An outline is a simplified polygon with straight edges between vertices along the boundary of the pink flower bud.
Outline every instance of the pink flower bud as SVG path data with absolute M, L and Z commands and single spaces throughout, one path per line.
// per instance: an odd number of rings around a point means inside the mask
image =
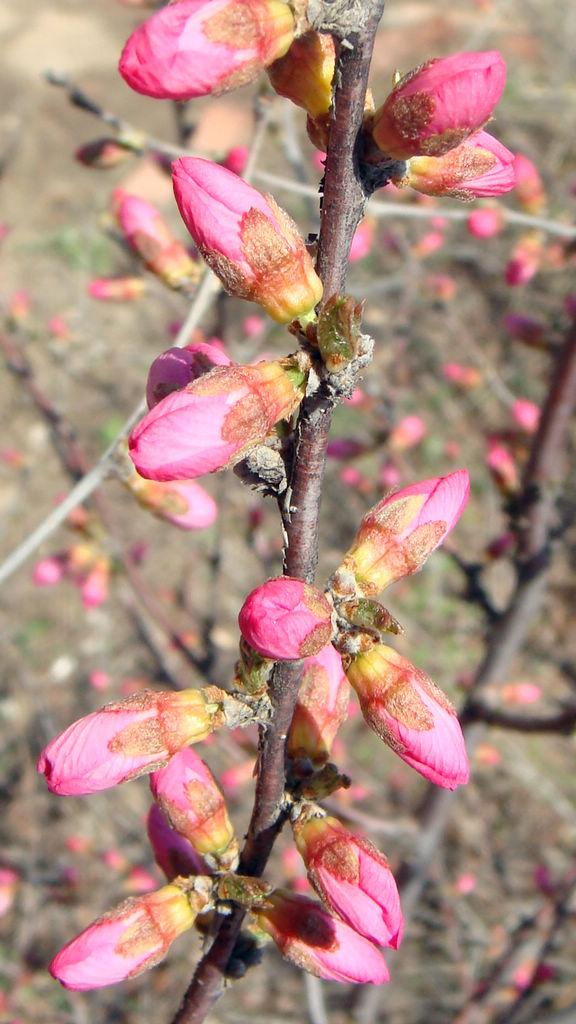
M 448 196 L 463 200 L 501 195 L 511 190 L 515 186 L 514 155 L 487 132 L 481 131 L 471 136 L 467 141 L 439 157 L 416 157 L 410 160 L 405 178 L 396 183 L 403 188 L 409 186 L 422 193 L 433 196 Z
M 258 587 L 249 594 L 243 605 L 239 615 L 240 630 L 245 640 L 263 657 L 278 660 L 297 660 L 318 654 L 330 641 L 332 630 L 331 617 L 333 609 L 324 594 L 317 588 L 298 579 L 282 576 L 270 580 Z
M 547 344 L 545 336 L 546 332 L 545 326 L 531 318 L 519 313 L 512 313 L 504 315 L 504 323 L 506 328 L 514 339 L 521 341 L 530 347 L 541 348 L 546 348 Z
M 137 196 L 128 194 L 118 188 L 114 194 L 114 209 L 119 225 L 131 248 L 135 250 L 148 268 L 172 288 L 198 277 L 197 267 L 182 243 L 176 239 L 159 213 L 151 204 Z
M 195 342 L 183 348 L 173 347 L 164 352 L 154 360 L 149 371 L 146 390 L 146 397 L 149 408 L 151 408 L 173 391 L 181 390 L 193 381 L 218 365 L 230 365 L 231 361 L 224 351 L 215 345 L 204 342 Z
M 218 509 L 216 502 L 202 487 L 193 480 L 165 482 L 146 480 L 134 471 L 134 475 L 127 480 L 126 484 L 142 506 L 150 510 L 157 516 L 184 530 L 194 530 L 205 529 L 217 519 Z
M 215 858 L 222 867 L 234 865 L 237 853 L 237 842 L 234 838 L 234 831 L 228 815 L 224 798 L 207 766 L 190 747 L 175 754 L 167 765 L 150 776 L 150 783 L 153 796 L 171 827 L 191 843 L 198 854 Z
M 163 959 L 170 944 L 183 932 L 191 927 L 202 904 L 201 898 L 195 893 L 188 894 L 176 885 L 168 885 L 152 893 L 127 899 L 113 910 L 103 915 L 60 950 L 50 965 L 50 973 L 66 988 L 79 991 L 101 987 L 131 978 L 154 966 Z
M 445 788 L 453 789 L 469 780 L 469 769 L 463 735 L 455 712 L 445 696 L 429 677 L 392 649 L 378 644 L 367 653 L 353 658 L 347 671 L 348 677 L 359 698 L 362 712 L 367 723 L 404 761 L 429 780 Z
M 106 600 L 109 592 L 110 572 L 110 564 L 108 558 L 103 558 L 97 560 L 89 569 L 85 575 L 81 575 L 77 581 L 81 592 L 83 605 L 86 609 L 97 607 Z
M 58 555 L 45 558 L 38 562 L 35 567 L 33 573 L 33 582 L 38 586 L 51 586 L 61 581 L 64 577 L 66 569 L 66 556 Z
M 389 442 L 391 450 L 395 452 L 399 452 L 411 448 L 420 443 L 426 433 L 426 426 L 421 417 L 413 415 L 404 417 L 392 430 L 390 435 Z
M 136 30 L 126 43 L 119 64 L 120 73 L 130 87 L 139 93 L 161 99 L 186 100 L 196 96 L 217 95 L 249 83 L 267 66 L 286 52 L 294 37 L 294 18 L 288 5 L 277 0 L 180 0 L 161 9 Z
M 311 899 L 282 890 L 277 890 L 267 900 L 266 908 L 254 913 L 259 924 L 272 938 L 285 958 L 318 977 L 339 982 L 381 984 L 389 980 L 389 974 L 384 959 L 375 945 L 341 921 L 330 915 Z
M 142 278 L 134 277 L 121 277 L 117 278 L 98 278 L 91 281 L 88 287 L 88 292 L 92 298 L 102 300 L 125 301 L 134 300 L 140 298 L 146 289 L 146 283 Z
M 155 861 L 170 881 L 179 876 L 186 877 L 193 875 L 209 873 L 203 860 L 189 841 L 181 836 L 170 827 L 157 804 L 153 804 L 150 809 L 147 820 L 147 832 L 154 854 Z
M 295 224 L 270 196 L 265 197 L 232 172 L 209 161 L 196 158 L 184 158 L 173 162 L 174 191 L 181 215 L 201 254 L 230 294 L 259 303 L 275 321 L 284 323 L 310 312 L 322 296 L 322 285 L 314 270 L 310 256 Z
M 249 149 L 245 146 L 236 146 L 229 150 L 220 162 L 222 166 L 240 176 L 246 165 L 249 155 Z
M 463 53 L 427 62 L 401 78 L 375 115 L 372 133 L 378 147 L 393 158 L 404 159 L 419 155 L 439 157 L 460 144 L 477 131 L 489 120 L 504 88 L 506 72 L 504 61 L 498 51 Z
M 515 154 L 514 167 L 516 179 L 516 187 L 515 194 L 521 207 L 530 214 L 537 215 L 545 207 L 547 199 L 543 183 L 535 166 L 529 159 L 521 154 Z
M 520 483 L 520 478 L 517 465 L 511 451 L 497 435 L 487 437 L 487 445 L 486 462 L 493 479 L 501 493 L 507 496 L 514 494 L 518 490 Z
M 304 860 L 310 882 L 329 910 L 337 914 L 357 932 L 379 945 L 399 948 L 404 925 L 397 886 L 386 859 L 369 841 L 353 835 L 335 817 L 311 817 L 307 821 L 300 819 L 293 824 L 295 842 Z
M 291 758 L 308 758 L 313 764 L 320 765 L 328 760 L 333 742 L 338 730 L 347 717 L 350 687 L 342 665 L 341 656 L 331 644 L 327 644 L 318 654 L 305 660 L 301 683 L 288 739 L 288 753 Z
M 335 45 L 332 35 L 308 32 L 294 41 L 285 56 L 274 62 L 268 70 L 268 75 L 275 91 L 305 110 L 313 118 L 329 113 L 332 100 L 332 84 L 335 67 Z
M 236 462 L 251 448 L 264 441 L 276 422 L 290 416 L 303 397 L 280 362 L 263 363 L 252 366 L 219 366 L 194 381 L 183 390 L 172 393 L 152 408 L 132 433 L 130 440 L 130 454 L 137 470 L 143 477 L 162 481 L 192 478 L 221 469 Z
M 116 139 L 108 138 L 101 138 L 80 147 L 74 154 L 75 160 L 88 167 L 107 170 L 115 167 L 129 159 L 137 151 L 136 147 L 127 145 Z
M 374 237 L 374 221 L 365 217 L 361 222 L 354 235 L 352 241 L 349 256 L 350 263 L 356 262 L 367 256 L 371 249 Z
M 215 687 L 207 687 L 203 690 L 185 690 L 177 693 L 141 691 L 117 703 L 112 703 L 74 723 L 45 747 L 38 761 L 38 771 L 44 773 L 50 791 L 62 795 L 83 795 L 100 791 L 153 770 L 166 763 L 174 753 L 188 744 L 203 739 L 225 722 L 217 699 L 224 692 Z
M 476 210 L 467 218 L 467 228 L 469 233 L 475 237 L 480 238 L 488 238 L 500 233 L 504 225 L 504 218 L 501 210 L 495 207 L 488 207 Z
M 459 470 L 441 478 L 434 478 L 404 488 L 373 507 L 364 518 L 354 541 L 336 575 L 336 587 L 338 591 L 341 573 L 351 573 L 355 580 L 358 594 L 365 597 L 375 597 L 382 589 L 401 577 L 412 574 L 420 568 L 434 549 L 441 543 L 456 524 L 468 500 L 470 485 L 467 470 Z
M 529 232 L 520 238 L 513 249 L 511 257 L 506 266 L 505 273 L 505 282 L 512 287 L 522 286 L 530 281 L 538 271 L 542 262 L 543 254 L 541 236 L 536 232 Z
M 539 407 L 534 403 L 525 399 L 517 399 L 514 403 L 512 409 L 512 414 L 513 418 L 518 425 L 529 434 L 534 434 L 538 427 L 541 412 Z

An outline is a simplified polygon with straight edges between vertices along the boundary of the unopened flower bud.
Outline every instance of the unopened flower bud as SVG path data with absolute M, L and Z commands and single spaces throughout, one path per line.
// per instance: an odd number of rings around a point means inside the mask
M 398 159 L 404 159 L 419 155 L 439 157 L 462 143 L 488 121 L 503 91 L 506 72 L 504 63 L 498 51 L 463 53 L 444 58 L 431 60 L 402 77 L 374 116 L 372 132 L 375 142 L 383 152 Z
M 409 186 L 422 193 L 434 196 L 446 196 L 463 200 L 501 195 L 511 190 L 515 186 L 514 155 L 489 133 L 482 131 L 470 137 L 467 141 L 439 157 L 415 157 L 409 161 L 406 176 L 395 183 L 401 187 Z
M 545 189 L 541 178 L 534 164 L 528 158 L 521 154 L 516 154 L 514 161 L 514 168 L 516 181 L 515 194 L 522 209 L 531 214 L 536 215 L 542 211 L 546 204 L 547 199 Z
M 468 232 L 473 236 L 479 238 L 488 238 L 500 233 L 504 225 L 504 218 L 501 210 L 496 207 L 487 207 L 473 211 L 468 218 L 466 223 Z
M 289 99 L 298 106 L 304 108 L 312 118 L 328 113 L 332 102 L 332 85 L 335 67 L 335 45 L 332 35 L 313 32 L 308 32 L 294 41 L 286 54 L 270 66 L 267 73 L 274 89 L 278 94 Z
M 262 656 L 275 660 L 296 660 L 317 654 L 330 640 L 332 632 L 332 606 L 320 589 L 299 579 L 282 576 L 267 581 L 251 592 L 245 601 L 239 615 L 240 630 L 245 640 Z
M 50 966 L 50 973 L 67 989 L 82 991 L 109 985 L 134 977 L 159 963 L 165 956 L 169 946 L 180 934 L 193 926 L 196 914 L 209 903 L 207 894 L 186 891 L 177 885 L 167 885 L 155 892 L 128 899 L 98 919 L 59 951 Z
M 175 755 L 165 767 L 153 773 L 150 778 L 151 790 L 158 805 L 172 828 L 191 843 L 195 850 L 203 856 L 212 858 L 221 867 L 234 867 L 237 857 L 238 844 L 234 837 L 234 831 L 228 815 L 224 798 L 207 766 L 191 748 L 186 748 Z
M 530 231 L 519 238 L 514 247 L 510 258 L 506 266 L 504 275 L 506 283 L 512 287 L 523 286 L 533 278 L 540 268 L 543 258 L 543 248 L 541 236 L 539 232 Z
M 368 840 L 355 836 L 334 817 L 308 817 L 304 815 L 292 825 L 296 845 L 304 860 L 310 882 L 329 910 L 337 914 L 357 932 L 379 945 L 399 948 L 404 925 L 397 886 L 386 859 Z
M 230 365 L 231 361 L 222 348 L 210 342 L 194 342 L 182 348 L 173 347 L 165 351 L 153 361 L 149 371 L 146 390 L 146 397 L 149 408 L 151 408 L 173 391 L 180 390 L 218 365 Z
M 288 739 L 288 754 L 293 759 L 306 758 L 315 765 L 321 765 L 328 760 L 335 736 L 347 716 L 350 686 L 343 668 L 341 657 L 332 644 L 327 644 L 319 653 L 305 660 L 302 678 Z
M 383 957 L 374 944 L 359 934 L 346 924 L 331 915 L 311 899 L 282 890 L 278 890 L 269 896 L 266 907 L 253 912 L 261 928 L 270 935 L 285 958 L 318 977 L 339 982 L 381 984 L 389 980 L 389 974 Z
M 265 197 L 232 172 L 209 161 L 196 158 L 183 158 L 173 163 L 173 178 L 176 200 L 184 221 L 202 256 L 220 279 L 229 294 L 259 303 L 275 321 L 284 323 L 310 313 L 321 298 L 322 285 L 314 270 L 311 258 L 295 224 L 270 196 Z
M 441 478 L 433 478 L 407 487 L 390 496 L 372 508 L 363 519 L 355 540 L 335 576 L 335 591 L 340 592 L 340 578 L 353 577 L 357 593 L 364 597 L 375 597 L 382 589 L 398 579 L 417 571 L 436 547 L 441 543 L 456 524 L 468 500 L 470 485 L 467 470 L 460 470 Z
M 194 875 L 204 875 L 209 873 L 203 859 L 190 842 L 171 828 L 157 804 L 153 803 L 150 809 L 147 820 L 147 832 L 154 854 L 155 860 L 170 882 L 178 876 L 186 877 Z
M 202 690 L 189 689 L 178 692 L 140 691 L 117 703 L 112 703 L 74 723 L 45 747 L 38 761 L 38 771 L 44 773 L 50 791 L 62 795 L 83 795 L 103 790 L 158 768 L 189 743 L 198 742 L 225 723 L 221 705 L 227 694 L 216 687 L 207 687 Z
M 286 52 L 294 37 L 294 17 L 289 6 L 278 0 L 181 0 L 162 8 L 135 31 L 126 43 L 119 64 L 120 73 L 130 87 L 140 93 L 157 98 L 184 100 L 209 94 L 217 95 L 249 83 L 267 66 Z
M 140 277 L 129 277 L 107 278 L 102 277 L 92 280 L 88 286 L 88 292 L 91 297 L 101 300 L 124 301 L 130 301 L 140 298 L 146 290 L 146 282 Z
M 133 146 L 127 145 L 114 138 L 102 138 L 82 146 L 75 152 L 75 159 L 86 166 L 105 170 L 113 168 L 124 162 L 134 155 L 135 150 Z
M 368 652 L 352 659 L 347 670 L 348 677 L 358 696 L 363 715 L 367 723 L 404 761 L 429 780 L 445 788 L 451 789 L 468 781 L 469 769 L 463 735 L 456 713 L 443 693 L 427 675 L 389 647 L 378 645 Z
M 140 475 L 149 479 L 160 480 L 190 479 L 234 464 L 251 448 L 263 442 L 277 422 L 290 416 L 303 397 L 304 375 L 285 362 L 261 362 L 255 366 L 220 366 L 196 379 L 184 389 L 170 394 L 153 407 L 132 433 L 130 440 L 130 455 Z
M 198 266 L 191 257 L 182 243 L 177 240 L 155 207 L 140 197 L 128 194 L 119 188 L 114 194 L 114 210 L 119 224 L 128 243 L 140 256 L 148 269 L 171 287 L 176 288 L 187 282 L 198 278 Z
M 124 483 L 142 506 L 158 517 L 184 530 L 195 530 L 204 529 L 213 524 L 218 514 L 218 507 L 213 498 L 195 480 L 177 480 L 169 482 L 146 480 L 134 470 Z

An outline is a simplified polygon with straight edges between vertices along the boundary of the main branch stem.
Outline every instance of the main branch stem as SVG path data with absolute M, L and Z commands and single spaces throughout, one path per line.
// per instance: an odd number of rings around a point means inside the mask
M 357 171 L 356 143 L 362 121 L 369 69 L 375 34 L 384 6 L 384 0 L 365 0 L 358 8 L 360 13 L 352 39 L 340 47 L 330 142 L 327 155 L 325 185 L 317 264 L 326 299 L 344 288 L 351 240 L 363 213 L 365 199 Z M 307 581 L 314 578 L 318 553 L 318 526 L 327 444 L 334 402 L 322 388 L 303 402 L 295 433 L 288 503 L 282 510 L 286 534 L 285 572 Z M 239 868 L 243 874 L 259 875 L 263 870 L 284 820 L 283 799 L 285 784 L 285 744 L 297 697 L 302 665 L 300 661 L 277 665 L 270 688 L 273 712 L 269 726 L 262 731 L 254 808 Z M 210 948 L 199 965 L 173 1024 L 200 1024 L 223 990 L 226 971 L 245 914 L 238 908 L 229 917 L 223 918 Z

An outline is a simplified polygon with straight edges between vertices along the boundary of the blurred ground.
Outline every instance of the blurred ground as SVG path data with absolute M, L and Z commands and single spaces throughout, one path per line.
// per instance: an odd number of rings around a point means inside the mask
M 33 562 L 70 544 L 71 532 L 62 528 L 3 589 L 0 763 L 0 865 L 18 873 L 14 899 L 0 920 L 0 1024 L 132 1024 L 169 1022 L 199 952 L 183 937 L 165 964 L 133 983 L 84 995 L 67 994 L 48 976 L 47 965 L 58 948 L 92 919 L 143 885 L 133 866 L 156 872 L 141 826 L 150 800 L 145 779 L 88 799 L 50 797 L 35 770 L 36 757 L 46 742 L 78 716 L 141 686 L 166 685 L 167 673 L 197 683 L 118 568 L 107 601 L 87 612 L 71 584 L 40 590 L 30 583 Z M 140 397 L 148 365 L 171 342 L 167 325 L 185 315 L 185 302 L 152 281 L 140 302 L 99 304 L 86 295 L 94 276 L 135 272 L 136 264 L 104 233 L 101 223 L 113 186 L 133 188 L 158 204 L 179 231 L 168 179 L 150 165 L 129 163 L 111 172 L 88 171 L 71 158 L 79 144 L 107 134 L 103 126 L 41 79 L 46 68 L 66 72 L 96 101 L 160 138 L 176 140 L 172 107 L 133 95 L 115 73 L 119 49 L 142 15 L 108 0 L 95 5 L 73 0 L 37 0 L 32 9 L 0 0 L 0 170 L 0 220 L 9 230 L 1 244 L 0 303 L 6 317 L 19 290 L 27 290 L 30 309 L 11 332 L 33 365 L 36 381 L 95 460 Z M 502 323 L 505 313 L 520 312 L 540 320 L 554 343 L 566 322 L 561 303 L 574 290 L 571 254 L 548 254 L 546 266 L 524 289 L 505 288 L 502 273 L 520 228 L 486 244 L 470 237 L 461 223 L 444 226 L 394 218 L 375 222 L 371 253 L 351 271 L 350 291 L 367 298 L 366 323 L 378 342 L 376 360 L 365 376 L 366 403 L 338 411 L 334 435 L 354 439 L 369 449 L 341 480 L 342 463 L 330 461 L 323 514 L 320 580 L 333 571 L 364 510 L 384 491 L 382 438 L 407 415 L 419 415 L 427 428 L 419 445 L 392 453 L 400 484 L 467 466 L 474 482 L 471 506 L 451 543 L 469 559 L 478 559 L 505 527 L 500 498 L 483 463 L 487 433 L 510 429 L 513 398 L 543 399 L 548 355 L 512 342 Z M 478 757 L 421 909 L 396 959 L 379 1018 L 389 1024 L 442 1024 L 457 1020 L 470 992 L 544 898 L 535 877 L 563 878 L 573 864 L 576 839 L 574 745 L 567 737 L 527 737 L 493 732 Z M 460 50 L 500 48 L 510 75 L 493 130 L 508 147 L 536 161 L 548 189 L 550 217 L 572 222 L 576 203 L 574 40 L 576 12 L 570 0 L 548 5 L 512 0 L 403 2 L 389 0 L 375 59 L 373 88 L 382 99 L 394 69 Z M 222 509 L 217 527 L 192 536 L 173 531 L 132 505 L 115 482 L 105 488 L 117 526 L 109 553 L 146 546 L 141 570 L 144 591 L 154 593 L 173 629 L 204 655 L 201 638 L 209 631 L 209 678 L 226 686 L 235 656 L 237 610 L 247 590 L 279 569 L 279 530 L 272 505 L 264 507 L 228 472 L 205 482 Z M 389 605 L 407 630 L 401 649 L 454 697 L 482 655 L 481 613 L 461 601 L 462 578 L 449 556 L 440 552 L 421 576 L 395 586 Z M 69 485 L 46 428 L 14 374 L 0 368 L 0 532 L 4 556 L 42 519 Z M 336 755 L 355 786 L 336 803 L 395 862 L 411 851 L 411 815 L 422 784 L 368 733 L 355 716 L 346 726 Z M 570 694 L 561 663 L 575 663 L 573 550 L 569 550 L 555 571 L 550 598 L 509 683 L 530 682 L 542 687 L 541 710 Z M 262 966 L 221 1000 L 213 1022 L 307 1021 L 303 977 L 270 952 Z M 575 942 L 568 913 L 545 957 L 549 969 L 514 1021 L 540 1022 L 576 1002 Z M 195 147 L 216 158 L 245 141 L 251 125 L 251 92 L 194 104 Z M 243 339 L 242 321 L 254 309 L 228 301 L 219 303 L 205 325 L 206 335 L 225 333 L 232 357 L 244 360 L 287 351 L 285 333 L 274 327 L 258 340 Z M 288 123 L 278 103 L 277 128 L 265 146 L 261 163 L 271 172 L 291 174 L 281 132 L 295 122 L 311 184 L 317 182 L 298 117 Z M 216 739 L 205 755 L 214 769 L 245 767 L 251 740 Z M 464 1020 L 496 1020 L 532 949 L 525 945 L 503 974 L 487 1016 Z M 326 986 L 330 1024 L 352 1020 L 354 995 L 337 986 Z M 453 360 L 476 369 L 479 383 L 468 391 L 444 380 L 442 366 Z M 512 582 L 506 562 L 495 562 L 489 573 L 494 601 L 502 604 Z M 248 782 L 230 795 L 240 836 L 246 827 L 251 791 Z M 316 227 L 303 201 L 278 193 L 307 231 Z M 445 243 L 426 256 L 433 231 L 444 233 Z M 88 680 L 98 670 L 109 678 L 101 693 Z M 48 326 L 55 316 L 69 325 L 64 338 Z M 283 877 L 278 859 L 269 877 Z

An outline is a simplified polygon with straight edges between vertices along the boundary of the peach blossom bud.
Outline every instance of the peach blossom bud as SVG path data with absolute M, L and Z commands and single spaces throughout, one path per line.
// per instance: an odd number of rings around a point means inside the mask
M 542 180 L 534 164 L 526 157 L 521 154 L 516 154 L 514 164 L 516 179 L 515 195 L 522 209 L 531 214 L 535 215 L 541 212 L 546 204 L 547 198 Z
M 504 218 L 501 210 L 495 207 L 487 207 L 481 209 L 475 210 L 468 218 L 466 223 L 468 232 L 475 237 L 480 238 L 488 238 L 500 233 L 504 225 Z
M 307 821 L 302 818 L 293 823 L 294 839 L 305 863 L 311 884 L 329 910 L 337 914 L 357 932 L 379 945 L 399 948 L 404 925 L 397 886 L 386 859 L 368 840 L 354 836 L 334 817 L 310 817 Z
M 64 578 L 66 566 L 66 561 L 65 556 L 58 555 L 46 558 L 37 563 L 33 572 L 33 582 L 38 586 L 51 586 L 59 582 Z
M 134 277 L 120 277 L 118 278 L 98 278 L 91 281 L 88 287 L 88 292 L 92 298 L 102 300 L 125 301 L 134 300 L 140 298 L 144 293 L 146 289 L 146 283 L 142 278 Z
M 153 804 L 150 809 L 147 820 L 147 832 L 154 854 L 155 861 L 170 881 L 179 876 L 186 877 L 198 874 L 202 875 L 209 873 L 203 860 L 189 841 L 172 829 L 166 820 L 157 804 Z
M 20 877 L 17 872 L 9 868 L 0 868 L 0 917 L 7 913 L 14 901 L 17 887 L 20 881 Z
M 468 500 L 470 485 L 467 470 L 458 470 L 445 477 L 426 480 L 403 489 L 385 499 L 371 509 L 363 519 L 355 540 L 335 576 L 335 589 L 340 592 L 340 583 L 347 574 L 351 574 L 356 583 L 356 591 L 360 596 L 375 597 L 382 589 L 401 577 L 412 574 L 420 568 L 434 549 L 441 543 L 456 524 Z
M 249 83 L 267 66 L 286 52 L 294 37 L 294 17 L 288 5 L 277 0 L 180 0 L 161 9 L 136 30 L 126 43 L 119 64 L 120 73 L 130 87 L 139 93 L 161 99 L 186 100 L 196 96 L 217 95 Z
M 318 654 L 305 660 L 302 678 L 288 739 L 288 754 L 292 759 L 306 758 L 316 765 L 321 765 L 328 760 L 334 739 L 340 727 L 347 717 L 350 687 L 343 669 L 341 656 L 331 644 L 327 644 Z
M 350 262 L 356 262 L 368 255 L 372 246 L 374 235 L 374 220 L 367 218 L 362 220 L 353 237 L 349 255 Z
M 404 417 L 393 429 L 390 435 L 389 442 L 391 450 L 397 452 L 411 448 L 420 443 L 426 433 L 426 426 L 421 417 L 413 415 Z
M 413 248 L 413 252 L 418 256 L 423 258 L 435 252 L 444 245 L 446 239 L 443 233 L 435 231 L 436 232 L 428 232 L 417 241 Z
M 450 362 L 443 365 L 443 374 L 446 380 L 457 385 L 465 390 L 472 390 L 477 387 L 482 383 L 482 376 L 481 372 L 477 367 L 467 366 L 454 362 Z
M 367 723 L 404 761 L 429 780 L 445 788 L 453 789 L 469 780 L 469 769 L 463 735 L 455 712 L 445 696 L 427 675 L 389 647 L 377 645 L 367 653 L 353 658 L 347 670 L 348 677 L 358 696 L 363 715 Z
M 495 435 L 487 438 L 487 446 L 486 463 L 494 481 L 501 493 L 508 496 L 513 494 L 519 489 L 520 479 L 517 466 L 512 454 L 507 446 Z
M 121 229 L 129 245 L 142 259 L 147 267 L 168 285 L 176 288 L 188 281 L 198 278 L 198 269 L 183 244 L 177 240 L 155 207 L 140 197 L 126 193 L 121 189 L 116 189 L 113 196 L 114 211 Z
M 411 187 L 420 192 L 432 196 L 448 196 L 463 200 L 501 195 L 511 190 L 515 185 L 514 155 L 487 132 L 481 131 L 470 137 L 467 141 L 440 157 L 416 157 L 410 160 L 405 177 L 396 183 L 402 187 Z
M 97 607 L 108 598 L 110 577 L 110 564 L 108 558 L 100 558 L 89 569 L 85 575 L 80 577 L 77 581 L 80 589 L 83 604 L 86 609 Z
M 332 633 L 331 615 L 332 607 L 325 596 L 318 588 L 299 579 L 283 576 L 269 580 L 253 590 L 246 599 L 238 617 L 240 630 L 245 640 L 263 657 L 278 660 L 297 660 L 318 654 L 323 647 L 329 643 Z
M 134 471 L 133 475 L 126 481 L 126 485 L 135 496 L 140 504 L 151 511 L 157 516 L 184 530 L 195 530 L 204 529 L 213 524 L 217 517 L 218 509 L 216 502 L 199 484 L 192 480 L 178 480 L 167 483 L 156 481 L 146 480 Z
M 265 197 L 232 172 L 209 161 L 196 158 L 184 158 L 173 162 L 174 191 L 181 215 L 201 254 L 230 294 L 259 303 L 274 320 L 284 323 L 311 312 L 322 296 L 322 285 L 314 270 L 310 256 L 295 224 L 270 196 Z
M 322 909 L 320 905 L 307 897 L 294 894 L 286 890 L 277 890 L 268 899 L 265 909 L 258 909 L 255 913 L 259 926 L 271 936 L 285 959 L 321 978 L 340 982 L 381 984 L 389 980 L 389 974 L 384 959 L 375 945 L 348 926 Z
M 136 150 L 133 146 L 127 145 L 116 139 L 110 138 L 102 138 L 86 144 L 77 149 L 74 155 L 77 161 L 88 167 L 107 170 L 116 167 L 134 155 Z
M 289 417 L 301 400 L 304 376 L 296 371 L 291 377 L 291 370 L 278 362 L 262 363 L 255 366 L 219 366 L 194 381 L 183 390 L 172 393 L 155 405 L 133 431 L 130 440 L 130 455 L 138 472 L 147 479 L 164 480 L 190 479 L 234 464 L 251 448 L 263 442 L 278 421 Z
M 542 241 L 538 233 L 530 232 L 520 238 L 512 250 L 512 254 L 505 270 L 505 282 L 512 287 L 521 286 L 529 282 L 535 275 L 539 269 L 542 262 L 543 253 L 542 248 Z
M 175 755 L 164 768 L 152 773 L 150 783 L 154 798 L 169 824 L 177 833 L 189 841 L 199 854 L 213 858 L 222 867 L 233 867 L 237 854 L 237 842 L 234 837 L 234 831 L 228 815 L 224 798 L 207 766 L 191 748 L 186 748 Z
M 331 35 L 314 32 L 308 32 L 294 41 L 286 54 L 270 66 L 267 73 L 274 89 L 278 94 L 289 99 L 298 106 L 306 110 L 313 119 L 329 112 L 332 100 L 332 84 L 335 67 L 335 44 Z
M 208 898 L 192 892 L 188 893 L 176 885 L 168 885 L 152 893 L 127 899 L 114 909 L 103 915 L 60 950 L 50 965 L 50 972 L 65 988 L 78 991 L 101 987 L 131 978 L 154 966 L 163 959 L 170 944 L 183 932 L 193 926 L 196 915 L 208 902 Z
M 182 348 L 174 347 L 168 349 L 154 360 L 149 371 L 146 389 L 146 397 L 149 408 L 151 408 L 173 391 L 181 390 L 193 381 L 218 365 L 230 365 L 231 361 L 224 351 L 215 345 L 205 342 L 195 342 Z
M 66 320 L 62 316 L 55 315 L 50 318 L 48 322 L 48 329 L 52 337 L 63 340 L 67 339 L 70 335 L 70 328 Z
M 461 53 L 445 58 L 432 60 L 416 68 L 401 78 L 374 116 L 372 133 L 377 146 L 387 154 L 398 159 L 404 159 L 419 155 L 438 157 L 458 146 L 479 129 L 489 120 L 504 88 L 506 71 L 504 62 L 498 50 L 473 53 Z
M 536 404 L 525 399 L 516 399 L 512 408 L 512 415 L 515 422 L 524 430 L 530 434 L 534 434 L 538 427 L 540 416 L 540 409 Z
M 164 692 L 140 691 L 121 701 L 112 703 L 74 723 L 45 747 L 38 761 L 38 771 L 44 773 L 50 791 L 62 795 L 83 795 L 100 791 L 153 770 L 166 763 L 171 756 L 189 743 L 197 742 L 225 723 L 219 700 L 226 695 L 216 687 L 207 687 L 202 690 L 189 689 L 178 692 Z
M 535 703 L 542 698 L 543 694 L 541 687 L 536 684 L 527 682 L 525 683 L 516 683 L 508 684 L 502 687 L 501 692 L 502 699 L 507 703 L 513 705 L 529 705 Z
M 224 158 L 220 162 L 222 166 L 238 175 L 242 174 L 249 156 L 249 149 L 245 146 L 236 146 L 229 150 Z

